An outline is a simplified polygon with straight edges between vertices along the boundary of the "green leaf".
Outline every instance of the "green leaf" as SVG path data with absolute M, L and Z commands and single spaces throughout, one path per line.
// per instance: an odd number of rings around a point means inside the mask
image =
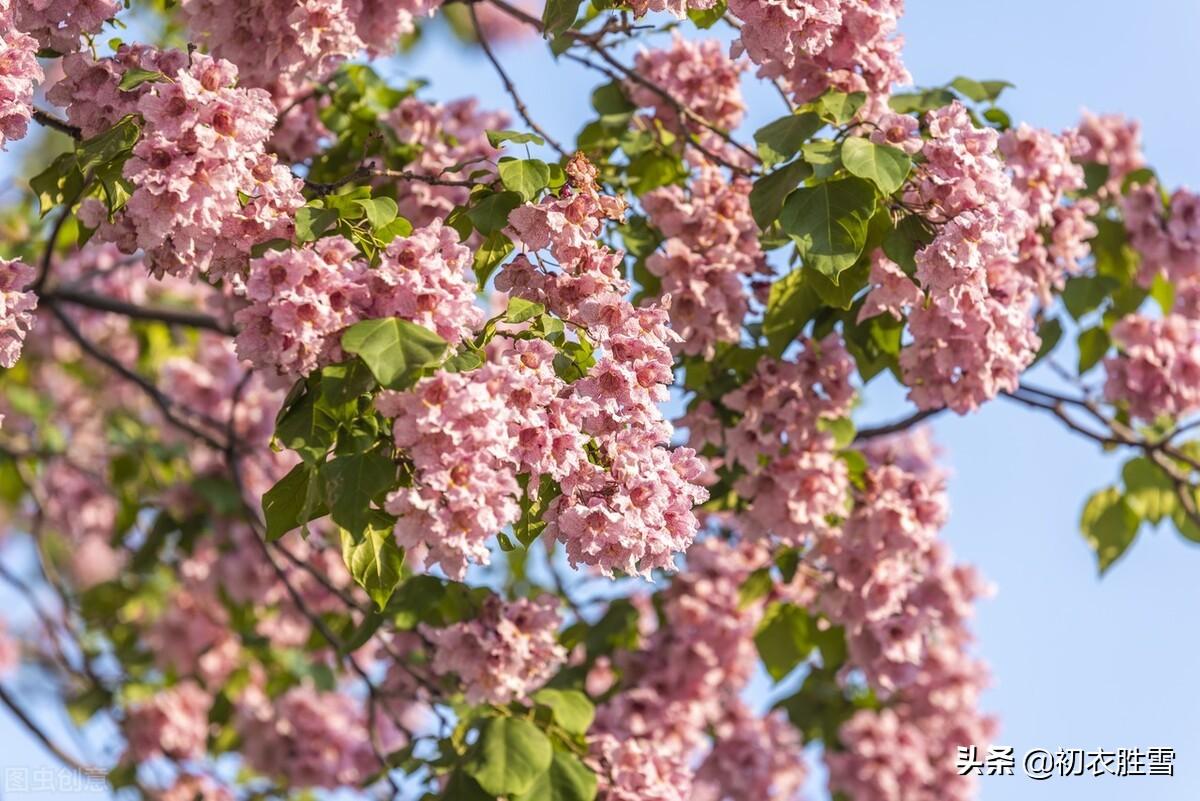
M 335 210 L 310 205 L 299 208 L 295 214 L 294 223 L 296 241 L 301 244 L 314 241 L 331 228 L 338 223 L 339 215 Z
M 319 396 L 314 386 L 304 392 L 298 401 L 288 406 L 277 422 L 275 436 L 283 446 L 298 453 L 308 462 L 320 461 L 332 445 L 336 437 L 337 425 L 327 412 L 318 402 Z
M 507 226 L 509 213 L 523 204 L 521 194 L 509 191 L 486 195 L 465 213 L 477 230 L 486 235 L 500 231 Z
M 1155 276 L 1149 294 L 1155 301 L 1164 315 L 1170 314 L 1174 306 L 1176 294 L 1174 285 L 1160 273 Z
M 804 142 L 824 126 L 824 122 L 815 112 L 801 112 L 780 118 L 757 130 L 754 135 L 760 157 L 767 168 L 787 161 L 797 154 Z
M 530 722 L 519 718 L 499 717 L 487 719 L 482 726 L 478 740 L 466 756 L 462 764 L 463 770 L 477 782 L 482 789 L 494 796 L 511 796 L 528 792 L 540 776 L 548 770 L 553 760 L 553 748 L 547 736 Z
M 825 119 L 837 125 L 843 125 L 851 121 L 866 101 L 866 92 L 847 93 L 831 90 L 822 95 L 816 102 L 817 111 Z
M 915 254 L 934 240 L 934 230 L 918 215 L 908 215 L 903 217 L 888 231 L 883 241 L 883 248 L 885 255 L 900 266 L 910 276 L 916 272 Z
M 939 88 L 920 92 L 895 94 L 890 97 L 888 102 L 892 110 L 898 113 L 921 113 L 948 105 L 957 99 L 956 95 L 950 90 L 943 88 Z
M 758 652 L 769 675 L 776 681 L 782 680 L 811 653 L 815 645 L 813 621 L 803 609 L 792 604 L 774 603 L 769 606 L 765 616 L 754 637 Z
M 1174 485 L 1171 479 L 1161 468 L 1145 457 L 1137 457 L 1127 462 L 1122 469 L 1122 477 L 1125 487 L 1125 499 L 1130 508 L 1142 519 L 1156 525 L 1164 518 L 1172 516 L 1179 505 Z
M 761 229 L 765 230 L 778 218 L 786 198 L 798 185 L 812 174 L 812 168 L 807 162 L 797 160 L 755 181 L 748 196 L 752 215 Z
M 856 431 L 853 421 L 847 417 L 839 418 L 819 418 L 817 422 L 817 430 L 833 435 L 836 448 L 840 449 L 848 447 L 854 440 Z
M 84 189 L 84 177 L 78 166 L 78 162 L 75 153 L 63 153 L 58 156 L 47 168 L 30 179 L 30 187 L 39 199 L 40 216 L 44 216 L 58 205 L 69 200 L 74 201 Z
M 726 0 L 718 0 L 712 7 L 704 9 L 692 8 L 688 8 L 688 18 L 700 29 L 707 29 L 712 27 L 723 18 L 727 10 L 727 4 Z
M 820 300 L 805 279 L 804 271 L 796 269 L 772 283 L 763 322 L 763 334 L 767 338 L 769 351 L 774 355 L 779 356 L 795 338 L 820 307 Z
M 264 495 L 261 502 L 266 524 L 266 535 L 268 540 L 274 540 L 312 520 L 328 513 L 323 500 L 315 500 L 320 496 L 309 488 L 315 475 L 311 465 L 302 461 Z
M 167 76 L 160 71 L 128 66 L 124 71 L 118 85 L 119 90 L 125 92 L 130 91 L 148 82 L 160 82 L 168 80 Z
M 570 734 L 583 736 L 587 732 L 594 718 L 595 707 L 585 694 L 577 690 L 565 690 L 546 688 L 533 694 L 532 699 L 538 704 L 548 707 L 553 713 L 555 722 Z
M 514 801 L 592 801 L 596 798 L 598 781 L 596 775 L 576 756 L 565 751 L 555 750 L 549 768 L 537 778 L 527 792 L 517 797 Z
M 545 307 L 541 304 L 514 296 L 509 298 L 505 314 L 504 321 L 513 324 L 519 324 L 545 313 Z
M 485 237 L 474 255 L 473 269 L 480 288 L 484 287 L 494 271 L 514 249 L 514 243 L 505 235 L 499 231 L 495 231 Z
M 1081 376 L 1095 366 L 1109 349 L 1111 345 L 1111 340 L 1107 331 L 1100 327 L 1095 327 L 1083 331 L 1079 334 L 1077 342 L 1079 360 L 1077 373 Z
M 579 12 L 581 0 L 548 0 L 543 11 L 542 21 L 544 30 L 548 35 L 556 36 L 566 31 L 574 24 Z
M 627 169 L 630 184 L 635 194 L 639 196 L 658 188 L 683 181 L 689 175 L 678 155 L 649 151 L 632 159 Z
M 843 164 L 852 175 L 872 181 L 884 195 L 890 195 L 902 186 L 910 171 L 912 162 L 908 154 L 894 147 L 876 144 L 866 139 L 858 137 L 850 137 L 843 141 L 841 155 Z
M 1061 295 L 1065 307 L 1074 319 L 1078 320 L 1094 309 L 1098 308 L 1108 296 L 1109 292 L 1115 287 L 1116 283 L 1113 279 L 1102 276 L 1077 276 L 1068 279 Z
M 111 128 L 80 143 L 76 149 L 79 170 L 85 174 L 97 167 L 129 153 L 138 141 L 141 131 L 138 117 L 129 114 Z
M 1063 333 L 1063 327 L 1061 321 L 1057 318 L 1052 318 L 1042 323 L 1038 331 L 1040 342 L 1039 349 L 1031 365 L 1037 363 L 1049 355 L 1061 340 Z
M 774 581 L 769 568 L 760 568 L 751 573 L 739 588 L 738 599 L 738 610 L 744 610 L 766 597 L 774 586 Z
M 395 200 L 387 197 L 381 197 L 355 201 L 363 210 L 372 228 L 378 230 L 384 228 L 396 220 L 398 213 L 398 206 Z
M 496 801 L 495 796 L 484 791 L 475 780 L 459 769 L 452 772 L 439 798 L 445 801 Z M 421 797 L 421 801 L 430 801 L 432 796 L 426 795 Z
M 506 189 L 516 192 L 527 202 L 532 202 L 540 192 L 548 187 L 550 180 L 550 168 L 544 161 L 537 159 L 501 159 L 498 164 L 499 177 Z
M 413 323 L 396 318 L 365 320 L 348 328 L 342 336 L 342 346 L 345 351 L 359 356 L 382 386 L 393 389 L 404 389 L 414 383 L 424 369 L 437 363 L 446 351 L 447 343 L 435 333 Z
M 865 180 L 855 177 L 822 183 L 815 186 L 796 189 L 787 199 L 780 216 L 781 229 L 796 242 L 798 250 L 807 264 L 836 282 L 839 274 L 856 262 L 865 245 L 868 223 L 875 210 L 876 193 L 874 187 Z
M 1004 89 L 1014 87 L 1010 82 L 997 80 L 979 81 L 965 77 L 959 76 L 952 81 L 950 86 L 966 97 L 975 102 L 995 101 L 1000 96 Z
M 395 485 L 397 469 L 396 465 L 388 456 L 376 450 L 359 453 L 340 455 L 320 466 L 320 473 L 324 486 L 325 496 L 332 520 L 338 525 L 354 534 L 358 534 L 368 526 L 372 512 L 371 505 L 374 498 Z
M 1125 552 L 1136 536 L 1140 519 L 1116 487 L 1111 487 L 1094 493 L 1086 503 L 1081 516 L 1080 526 L 1086 540 L 1096 555 L 1100 574 L 1104 574 Z
M 343 559 L 353 578 L 367 593 L 380 610 L 384 608 L 402 579 L 404 552 L 397 545 L 394 538 L 392 520 L 385 515 L 375 514 L 360 535 L 341 528 L 340 533 Z
M 545 140 L 541 136 L 531 133 L 518 132 L 509 130 L 499 130 L 501 131 L 487 130 L 486 135 L 489 144 L 494 148 L 499 148 L 502 143 L 511 142 L 515 144 L 535 144 L 540 146 L 545 144 Z

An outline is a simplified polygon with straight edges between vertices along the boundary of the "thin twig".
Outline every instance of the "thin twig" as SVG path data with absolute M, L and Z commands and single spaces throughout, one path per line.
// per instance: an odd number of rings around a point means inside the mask
M 40 109 L 35 108 L 32 113 L 32 119 L 40 124 L 44 126 L 60 132 L 76 140 L 83 140 L 81 128 L 59 118 L 48 112 Z
M 74 770 L 92 779 L 104 779 L 107 775 L 107 771 L 83 763 L 69 754 L 47 734 L 41 728 L 20 706 L 4 687 L 0 684 L 0 701 L 47 750 L 62 763 Z
M 135 319 L 163 322 L 174 325 L 210 330 L 226 336 L 234 336 L 237 330 L 210 315 L 204 313 L 158 306 L 143 306 L 96 294 L 67 287 L 59 287 L 40 294 L 43 302 L 61 301 L 93 309 L 112 313 Z
M 496 57 L 478 20 L 475 5 L 471 3 L 468 8 L 476 36 L 483 51 L 499 76 L 512 100 L 516 111 L 530 128 L 539 135 L 556 151 L 562 156 L 567 157 L 567 153 L 563 146 L 534 121 L 510 77 Z
M 945 408 L 920 410 L 904 418 L 888 423 L 861 429 L 856 433 L 855 441 L 860 442 L 901 432 L 906 430 L 927 419 L 943 412 Z

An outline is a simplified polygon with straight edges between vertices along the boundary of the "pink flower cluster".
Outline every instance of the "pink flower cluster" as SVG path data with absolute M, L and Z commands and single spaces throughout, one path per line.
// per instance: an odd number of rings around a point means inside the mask
M 204 755 L 209 724 L 208 719 L 211 697 L 197 683 L 186 681 L 155 693 L 146 700 L 131 707 L 128 711 L 125 726 L 129 756 L 138 762 L 161 756 L 177 760 L 199 759 Z
M 584 416 L 595 409 L 584 400 L 572 396 L 553 369 L 554 347 L 542 340 L 516 340 L 507 348 L 504 340 L 497 340 L 489 351 L 487 365 L 466 373 L 440 372 L 419 382 L 410 392 L 381 394 L 376 404 L 380 412 L 394 419 L 394 441 L 415 468 L 415 484 L 397 490 L 388 498 L 386 510 L 400 517 L 395 527 L 396 539 L 403 547 L 427 549 L 429 559 L 455 578 L 463 576 L 469 562 L 486 564 L 489 560 L 488 545 L 497 532 L 521 519 L 519 474 L 527 475 L 531 493 L 537 493 L 541 474 L 561 481 L 587 464 L 582 427 Z
M 740 75 L 747 67 L 744 61 L 729 58 L 717 40 L 690 41 L 674 31 L 671 47 L 640 51 L 635 58 L 635 73 L 651 84 L 665 90 L 669 96 L 710 124 L 725 130 L 736 128 L 740 124 L 746 108 L 740 90 Z M 653 109 L 655 118 L 668 128 L 681 133 L 700 133 L 704 129 L 691 119 L 679 119 L 677 107 L 644 83 L 631 80 L 625 83 L 626 92 L 636 106 Z
M 44 74 L 37 60 L 38 42 L 32 37 L 18 29 L 14 17 L 24 0 L 18 0 L 18 10 L 13 9 L 11 0 L 0 0 L 0 149 L 4 149 L 7 142 L 21 139 L 25 136 L 32 113 L 33 92 L 37 84 L 43 80 Z
M 848 476 L 845 463 L 836 455 L 832 435 L 822 429 L 823 424 L 848 415 L 855 394 L 850 382 L 855 365 L 837 335 L 830 335 L 820 342 L 805 340 L 793 359 L 784 361 L 763 357 L 750 380 L 723 398 L 723 405 L 741 417 L 725 430 L 723 443 L 726 459 L 744 470 L 734 487 L 750 503 L 741 521 L 752 536 L 771 536 L 791 545 L 802 545 L 808 537 L 829 527 L 831 518 L 842 516 L 846 510 Z M 699 445 L 720 433 L 721 427 L 703 424 L 713 414 L 709 408 L 699 407 L 693 412 L 693 443 Z
M 269 252 L 251 262 L 244 291 L 251 304 L 236 313 L 238 354 L 259 367 L 288 377 L 300 376 L 342 358 L 339 335 L 345 328 L 361 320 L 396 317 L 424 326 L 454 344 L 460 341 L 482 324 L 482 311 L 476 306 L 470 251 L 460 243 L 455 231 L 437 222 L 391 242 L 373 269 L 346 239 L 331 236 L 304 248 Z
M 1149 287 L 1156 276 L 1162 275 L 1181 288 L 1189 289 L 1200 281 L 1200 196 L 1185 188 L 1179 188 L 1170 196 L 1169 208 L 1164 208 L 1163 197 L 1157 184 L 1153 182 L 1132 187 L 1121 203 L 1130 244 L 1141 257 L 1137 279 L 1143 287 Z
M 283 779 L 289 786 L 297 788 L 333 788 L 359 785 L 378 771 L 379 763 L 371 747 L 372 737 L 363 703 L 342 692 L 317 690 L 308 684 L 300 684 L 271 700 L 253 686 L 244 693 L 239 703 L 235 724 L 242 738 L 242 753 L 249 768 L 269 777 Z M 387 732 L 381 720 L 378 736 L 396 743 L 398 732 Z
M 468 703 L 505 704 L 515 700 L 524 700 L 553 676 L 566 659 L 566 652 L 556 638 L 561 621 L 555 599 L 549 596 L 505 602 L 494 595 L 487 599 L 478 617 L 442 628 L 422 627 L 422 632 L 433 648 L 432 670 L 439 675 L 455 674 L 462 682 Z
M 785 736 L 771 723 L 752 724 L 738 697 L 752 676 L 758 659 L 753 637 L 762 616 L 762 604 L 740 604 L 740 588 L 752 571 L 770 560 L 764 545 L 747 542 L 735 545 L 714 537 L 696 543 L 688 552 L 686 566 L 662 595 L 663 626 L 650 634 L 642 650 L 618 656 L 622 679 L 617 692 L 598 708 L 592 731 L 592 752 L 598 763 L 602 799 L 679 798 L 723 798 L 732 791 L 726 769 L 734 766 L 727 760 L 750 740 L 765 747 L 741 775 L 754 777 L 755 789 L 784 789 L 798 774 L 799 738 Z M 694 796 L 689 790 L 691 769 L 711 730 L 718 737 L 713 752 L 701 768 Z M 775 752 L 775 747 L 798 749 L 790 755 Z M 760 738 L 769 729 L 780 739 Z
M 338 64 L 368 48 L 382 52 L 392 49 L 399 37 L 414 30 L 414 17 L 432 14 L 441 0 L 405 0 L 396 3 L 379 0 L 184 0 L 181 7 L 192 36 L 208 45 L 211 54 L 237 64 L 244 84 L 269 90 L 281 107 L 312 83 L 326 79 Z
M 1078 127 L 1081 143 L 1080 151 L 1077 155 L 1079 162 L 1104 164 L 1109 168 L 1109 176 L 1104 189 L 1111 194 L 1119 194 L 1123 180 L 1129 173 L 1144 166 L 1145 162 L 1142 151 L 1140 123 L 1117 114 L 1098 115 L 1085 111 Z
M 903 0 L 797 0 L 731 0 L 729 10 L 742 21 L 740 36 L 733 44 L 734 54 L 746 53 L 759 67 L 760 77 L 779 80 L 798 102 L 808 102 L 831 88 L 846 92 L 864 92 L 873 97 L 871 107 L 883 108 L 882 99 L 889 95 L 892 84 L 909 82 L 909 76 L 901 61 L 902 37 L 895 35 L 898 20 L 903 12 Z
M 25 291 L 37 276 L 34 268 L 20 261 L 7 261 L 0 259 L 0 366 L 12 368 L 20 357 L 25 337 L 34 324 L 33 312 L 37 305 L 37 297 L 34 293 Z
M 494 163 L 500 153 L 486 139 L 486 131 L 505 129 L 509 120 L 504 113 L 478 110 L 476 99 L 471 98 L 442 103 L 428 103 L 410 96 L 400 102 L 385 120 L 401 144 L 414 148 L 417 153 L 405 169 L 415 174 L 449 180 L 465 180 L 470 175 L 483 172 L 477 179 L 483 183 L 494 170 Z M 399 199 L 400 213 L 416 225 L 423 225 L 444 217 L 456 206 L 467 202 L 469 191 L 467 187 L 438 185 L 416 181 L 405 183 Z
M 801 737 L 794 725 L 778 712 L 758 717 L 740 705 L 734 705 L 726 719 L 714 725 L 714 745 L 696 771 L 692 801 L 797 801 L 808 774 Z
M 615 570 L 645 575 L 655 568 L 671 568 L 675 555 L 690 545 L 698 526 L 692 507 L 708 496 L 695 482 L 704 468 L 689 448 L 668 449 L 672 429 L 658 406 L 669 398 L 668 385 L 673 382 L 671 344 L 675 339 L 661 307 L 634 308 L 627 298 L 630 287 L 621 275 L 622 255 L 596 242 L 606 220 L 624 218 L 624 201 L 598 193 L 595 168 L 578 154 L 566 166 L 570 184 L 558 195 L 512 211 L 509 233 L 526 251 L 505 266 L 496 280 L 497 288 L 539 303 L 563 319 L 587 332 L 599 354 L 587 376 L 572 384 L 572 394 L 597 407 L 584 421 L 583 432 L 593 438 L 596 452 L 560 481 L 562 494 L 553 500 L 547 515 L 547 535 L 564 543 L 572 564 L 596 565 L 608 575 Z M 547 251 L 558 268 L 556 272 L 530 260 Z
M 207 776 L 197 775 L 183 775 L 176 779 L 170 788 L 155 796 L 156 801 L 235 801 L 235 797 L 229 789 Z
M 153 272 L 182 275 L 209 271 L 216 276 L 243 271 L 254 244 L 276 237 L 291 238 L 291 215 L 303 202 L 299 180 L 264 150 L 275 123 L 274 106 L 262 90 L 234 88 L 237 73 L 232 64 L 193 54 L 189 65 L 169 74 L 170 81 L 144 83 L 135 108 L 144 120 L 142 134 L 122 172 L 135 188 L 127 204 L 112 222 L 100 201 L 91 198 L 80 207 L 81 220 L 128 253 L 143 249 Z M 128 67 L 122 56 L 163 64 L 175 59 L 161 56 L 144 57 L 129 51 L 102 65 L 80 69 L 76 82 L 104 74 L 114 79 Z M 88 118 L 99 111 L 92 100 L 74 115 Z M 107 85 L 100 93 L 119 90 Z
M 1160 415 L 1179 417 L 1200 409 L 1200 322 L 1174 313 L 1159 320 L 1136 314 L 1125 317 L 1112 327 L 1111 335 L 1119 353 L 1104 360 L 1107 377 L 1104 394 L 1109 401 L 1128 404 L 1131 414 L 1143 420 L 1153 421 Z
M 95 59 L 88 53 L 72 53 L 62 59 L 63 77 L 47 90 L 47 100 L 67 110 L 68 121 L 81 129 L 83 136 L 90 138 L 105 131 L 125 116 L 137 113 L 139 99 L 154 90 L 152 84 L 146 83 L 128 90 L 119 89 L 120 80 L 128 70 L 158 72 L 172 77 L 188 66 L 187 54 L 177 50 L 162 50 L 146 45 L 133 44 L 121 46 L 112 57 Z
M 163 364 L 161 371 L 165 390 L 194 423 L 216 437 L 223 439 L 231 423 L 234 437 L 247 449 L 241 460 L 241 481 L 248 504 L 258 504 L 262 494 L 286 474 L 296 460 L 295 454 L 274 451 L 267 447 L 274 432 L 274 421 L 284 399 L 285 388 L 269 386 L 264 375 L 259 373 L 248 376 L 251 368 L 236 355 L 234 342 L 223 336 L 210 331 L 200 335 L 195 355 L 173 357 Z M 223 475 L 228 469 L 224 455 L 188 436 L 191 464 L 193 473 Z
M 928 137 L 922 147 L 923 160 L 905 192 L 905 200 L 938 225 L 936 239 L 916 254 L 919 295 L 907 288 L 901 269 L 881 255 L 875 255 L 872 270 L 873 289 L 859 318 L 886 311 L 898 316 L 910 304 L 909 329 L 913 340 L 901 351 L 900 364 L 912 400 L 922 409 L 949 407 L 963 414 L 1002 391 L 1015 388 L 1022 370 L 1032 361 L 1039 343 L 1029 311 L 1036 282 L 1017 268 L 1018 247 L 1037 223 L 1024 210 L 1025 200 L 1015 189 L 997 153 L 997 132 L 974 127 L 965 108 L 957 102 L 927 115 Z M 1035 164 L 1016 165 L 1033 186 Z M 1049 195 L 1058 196 L 1061 186 Z
M 1071 159 L 1084 148 L 1084 141 L 1073 129 L 1058 135 L 1023 124 L 1005 132 L 999 139 L 999 149 L 1011 174 L 1014 188 L 1023 202 L 1022 207 L 1032 222 L 1021 242 L 1018 269 L 1033 281 L 1043 303 L 1049 303 L 1053 291 L 1062 289 L 1067 276 L 1078 272 L 1082 261 L 1090 254 L 1089 240 L 1097 234 L 1097 229 L 1088 219 L 1099 211 L 1099 205 L 1088 197 L 1066 205 L 1067 194 L 1085 188 L 1084 169 Z
M 120 0 L 18 0 L 16 11 L 17 27 L 34 37 L 41 47 L 49 49 L 61 54 L 73 53 L 81 49 L 81 37 L 98 33 L 106 20 L 113 18 L 122 7 Z
M 712 358 L 717 342 L 738 342 L 749 305 L 747 282 L 765 269 L 765 259 L 758 240 L 758 229 L 749 208 L 750 180 L 740 176 L 729 180 L 717 166 L 702 160 L 686 190 L 675 185 L 648 192 L 641 200 L 651 223 L 667 237 L 661 249 L 647 257 L 646 269 L 662 279 L 662 294 L 670 296 L 671 327 L 683 341 L 672 343 L 674 351 Z
M 870 466 L 854 512 L 839 534 L 821 539 L 813 553 L 814 565 L 823 570 L 801 577 L 802 585 L 824 574 L 801 592 L 835 624 L 845 626 L 849 647 L 848 670 L 857 670 L 886 701 L 881 711 L 862 710 L 841 727 L 840 738 L 845 750 L 826 750 L 830 789 L 855 798 L 876 798 L 891 801 L 928 801 L 945 798 L 963 801 L 971 797 L 972 779 L 960 776 L 944 755 L 962 743 L 984 746 L 994 732 L 994 721 L 978 712 L 979 693 L 987 681 L 986 668 L 967 653 L 972 639 L 966 625 L 974 600 L 986 591 L 973 569 L 951 563 L 947 550 L 935 538 L 945 516 L 944 477 L 929 460 L 929 448 L 923 441 L 907 437 L 872 444 L 865 450 Z
M 598 801 L 691 801 L 691 773 L 678 755 L 662 750 L 654 741 L 639 739 L 626 739 L 607 734 L 590 737 L 588 763 L 599 779 Z

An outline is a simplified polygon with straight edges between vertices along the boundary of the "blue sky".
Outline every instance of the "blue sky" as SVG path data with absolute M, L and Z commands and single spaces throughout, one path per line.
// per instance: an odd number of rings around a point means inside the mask
M 991 665 L 995 682 L 984 703 L 1002 718 L 1000 741 L 1018 749 L 1173 747 L 1178 751 L 1177 778 L 1076 778 L 1034 782 L 1019 776 L 984 779 L 982 801 L 1153 799 L 1157 801 L 1190 801 L 1200 796 L 1200 700 L 1183 690 L 1183 679 L 1200 668 L 1200 652 L 1183 622 L 1200 606 L 1200 551 L 1168 530 L 1142 532 L 1129 554 L 1101 581 L 1076 525 L 1084 497 L 1116 479 L 1120 463 L 1029 410 L 999 401 L 966 418 L 941 417 L 933 426 L 954 473 L 949 486 L 953 511 L 945 535 L 960 558 L 973 562 L 999 587 L 998 596 L 981 604 L 976 625 L 980 653 Z M 1002 103 L 1016 118 L 1053 129 L 1074 123 L 1081 108 L 1123 112 L 1141 119 L 1150 162 L 1171 182 L 1200 187 L 1200 167 L 1194 144 L 1200 125 L 1195 89 L 1195 47 L 1200 34 L 1200 4 L 1192 0 L 1155 0 L 1135 6 L 1115 0 L 923 0 L 911 0 L 902 28 L 907 38 L 905 60 L 918 83 L 941 83 L 961 74 L 981 79 L 1004 78 L 1016 84 Z M 587 90 L 599 82 L 574 67 L 552 68 L 540 44 L 500 52 L 533 112 L 558 136 L 571 139 L 588 107 Z M 465 54 L 439 36 L 433 36 L 394 66 L 395 74 L 432 79 L 429 95 L 444 98 L 473 95 L 507 100 L 486 61 L 478 54 Z M 6 719 L 0 718 L 0 794 L 5 769 L 54 765 Z M 873 385 L 863 410 L 864 419 L 889 420 L 904 409 L 899 391 Z M 751 91 L 749 130 L 782 114 L 778 98 L 765 91 Z M 50 798 L 62 795 L 12 794 L 12 798 Z

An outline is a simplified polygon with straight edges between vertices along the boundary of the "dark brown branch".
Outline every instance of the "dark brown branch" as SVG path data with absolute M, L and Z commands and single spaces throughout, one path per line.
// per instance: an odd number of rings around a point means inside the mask
M 66 313 L 61 310 L 56 302 L 50 301 L 45 304 L 67 333 L 87 355 L 100 362 L 126 380 L 136 386 L 150 399 L 163 415 L 167 422 L 219 451 L 225 449 L 225 444 L 181 417 L 177 413 L 178 404 L 147 379 L 100 349 L 84 335 Z M 188 410 L 190 414 L 203 417 L 197 412 Z
M 69 754 L 51 738 L 42 729 L 20 706 L 4 687 L 0 685 L 0 701 L 35 738 L 56 758 L 65 765 L 92 779 L 104 779 L 108 775 L 105 770 L 87 765 Z
M 671 105 L 678 115 L 708 130 L 745 155 L 754 163 L 760 163 L 758 155 L 740 143 L 727 132 L 704 118 L 673 96 L 669 91 L 623 64 L 609 53 L 597 36 L 578 31 L 568 30 L 562 34 L 592 51 L 612 69 L 607 69 L 575 54 L 565 53 L 572 59 L 615 80 L 621 79 L 613 70 L 621 76 L 650 90 Z M 533 27 L 541 33 L 545 32 L 540 20 L 535 17 L 503 0 L 488 0 L 497 8 L 516 19 Z M 733 163 L 693 141 L 689 142 L 710 159 L 735 172 L 745 175 L 753 175 L 752 171 Z
M 61 301 L 93 309 L 112 313 L 135 319 L 163 322 L 169 324 L 209 330 L 228 336 L 234 336 L 236 331 L 216 318 L 203 313 L 157 306 L 141 306 L 112 298 L 66 287 L 60 287 L 41 294 L 43 302 Z
M 66 135 L 76 140 L 83 140 L 82 132 L 80 128 L 43 110 L 35 108 L 32 113 L 32 119 L 45 127 L 50 128 Z
M 474 3 L 467 5 L 476 36 L 483 51 L 499 76 L 512 100 L 516 111 L 528 126 L 541 137 L 556 151 L 564 157 L 568 155 L 563 146 L 541 127 L 533 119 L 510 77 L 503 67 L 494 53 L 478 20 Z
M 944 408 L 919 411 L 901 419 L 886 424 L 860 429 L 855 436 L 855 442 L 861 442 L 905 431 L 927 419 L 943 412 Z
M 368 167 L 360 167 L 349 174 L 333 182 L 325 183 L 303 179 L 307 188 L 316 192 L 320 195 L 326 195 L 345 185 L 363 178 L 374 177 L 384 177 L 398 180 L 423 183 L 440 186 L 449 186 L 469 188 L 476 186 L 475 182 L 468 180 L 443 178 L 436 176 L 429 176 L 402 170 L 396 170 Z

